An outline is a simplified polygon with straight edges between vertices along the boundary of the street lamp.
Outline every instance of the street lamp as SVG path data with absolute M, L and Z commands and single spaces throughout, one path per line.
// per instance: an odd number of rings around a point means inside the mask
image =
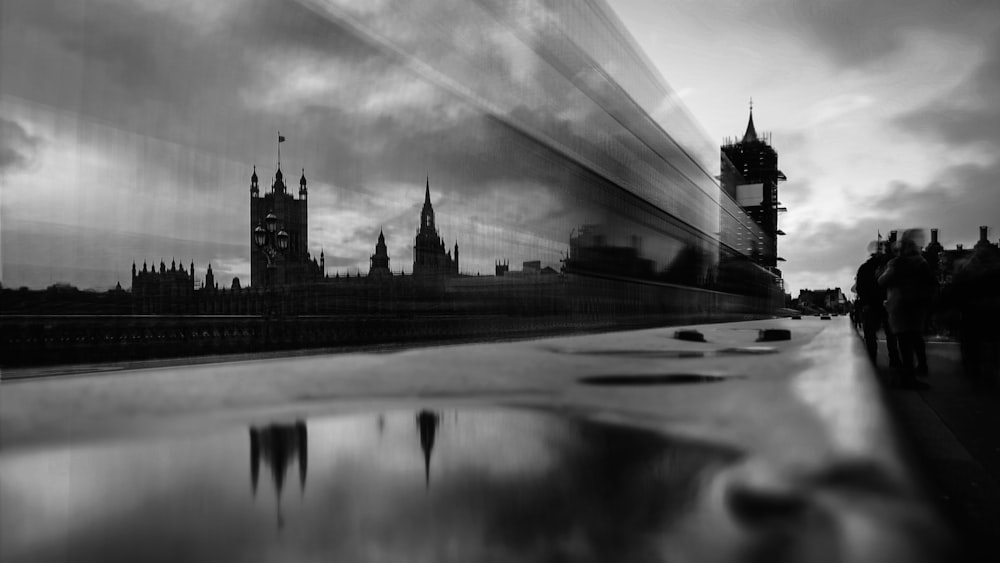
M 267 260 L 267 271 L 265 285 L 269 289 L 272 285 L 272 271 L 276 266 L 276 259 L 279 254 L 284 252 L 288 249 L 290 237 L 286 231 L 278 228 L 278 218 L 272 210 L 265 217 L 266 228 L 260 224 L 254 229 L 253 236 L 254 243 L 260 248 Z

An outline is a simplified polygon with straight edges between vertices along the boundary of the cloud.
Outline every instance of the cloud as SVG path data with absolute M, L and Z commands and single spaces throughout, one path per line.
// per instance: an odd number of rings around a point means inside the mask
M 866 251 L 868 242 L 875 239 L 880 228 L 883 235 L 887 234 L 887 226 L 873 217 L 856 222 L 841 222 L 830 220 L 802 223 L 786 237 L 779 239 L 779 254 L 787 259 L 787 267 L 782 268 L 785 273 L 786 287 L 796 292 L 802 289 L 816 289 L 839 287 L 846 293 L 853 283 L 853 276 L 857 268 L 868 256 Z
M 1 62 L 3 99 L 16 101 L 18 122 L 45 124 L 44 168 L 24 177 L 13 197 L 4 200 L 4 213 L 36 221 L 46 215 L 72 229 L 105 222 L 125 233 L 143 231 L 166 239 L 179 232 L 233 249 L 233 253 L 197 252 L 199 269 L 208 260 L 242 270 L 246 252 L 248 182 L 254 163 L 265 189 L 274 168 L 277 130 L 289 139 L 281 147 L 282 168 L 293 179 L 303 167 L 309 180 L 311 252 L 326 249 L 330 265 L 346 259 L 365 266 L 375 243 L 376 226 L 384 225 L 394 268 L 407 266 L 427 173 L 442 235 L 450 244 L 459 239 L 463 263 L 492 264 L 494 258 L 559 260 L 571 229 L 588 222 L 604 222 L 613 212 L 600 213 L 593 193 L 616 182 L 635 182 L 654 195 L 667 167 L 617 122 L 631 107 L 600 107 L 621 98 L 584 63 L 566 57 L 559 68 L 543 58 L 538 42 L 558 34 L 547 10 L 502 3 L 415 3 L 400 12 L 382 4 L 336 5 L 332 16 L 314 3 L 245 0 L 224 6 L 107 0 L 83 0 L 66 10 L 57 2 L 12 0 L 4 9 Z M 599 165 L 598 175 L 574 161 L 573 150 Z M 683 158 L 670 147 L 656 147 L 666 159 Z M 67 269 L 84 268 L 70 257 Z M 641 150 L 649 162 L 628 155 Z M 377 33 L 393 41 L 379 43 Z
M 963 164 L 945 168 L 933 182 L 925 186 L 916 186 L 905 184 L 895 184 L 889 193 L 871 202 L 873 209 L 883 212 L 893 228 L 902 229 L 912 227 L 939 228 L 942 243 L 947 248 L 956 243 L 969 243 L 978 239 L 978 226 L 983 225 L 998 227 L 996 210 L 1000 209 L 1000 192 L 995 188 L 1000 182 L 1000 158 L 986 165 Z
M 994 150 L 1000 148 L 1000 107 L 995 103 L 1000 97 L 1000 39 L 994 39 L 982 52 L 982 60 L 976 69 L 966 80 L 943 95 L 927 104 L 898 116 L 893 123 L 905 131 L 915 133 L 955 145 L 966 145 L 984 142 Z
M 0 175 L 10 170 L 28 168 L 35 162 L 41 141 L 39 137 L 28 133 L 22 125 L 16 121 L 0 117 Z
M 859 0 L 767 0 L 760 2 L 740 2 L 743 13 L 751 22 L 783 21 L 799 38 L 819 47 L 830 60 L 842 67 L 867 67 L 882 62 L 907 49 L 909 40 L 916 33 L 927 32 L 959 38 L 990 29 L 1000 13 L 996 4 L 987 0 L 910 0 L 902 2 Z
M 871 96 L 856 94 L 841 94 L 833 97 L 821 100 L 815 104 L 808 113 L 812 116 L 805 127 L 816 127 L 871 106 L 875 101 Z
M 903 230 L 908 228 L 939 229 L 939 241 L 946 248 L 953 248 L 957 244 L 971 245 L 979 238 L 978 225 L 1000 228 L 996 211 L 1000 206 L 1000 192 L 994 188 L 1000 184 L 1000 158 L 986 165 L 962 164 L 945 168 L 930 182 L 923 185 L 895 182 L 882 194 L 870 198 L 864 202 L 864 214 L 859 210 L 839 220 L 802 221 L 787 229 L 789 236 L 779 239 L 779 254 L 788 260 L 785 269 L 786 284 L 796 290 L 840 286 L 846 293 L 854 274 L 853 270 L 867 257 L 866 245 L 880 233 L 886 238 L 890 230 Z M 850 276 L 843 274 L 850 269 Z

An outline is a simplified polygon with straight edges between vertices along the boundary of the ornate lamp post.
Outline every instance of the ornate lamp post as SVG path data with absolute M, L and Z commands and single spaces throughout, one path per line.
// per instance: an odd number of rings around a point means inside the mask
M 277 257 L 288 249 L 290 237 L 286 231 L 278 228 L 278 218 L 272 210 L 265 218 L 265 227 L 258 224 L 253 233 L 253 241 L 266 257 L 267 261 L 265 280 L 265 290 L 267 294 L 268 315 L 274 317 L 274 288 L 273 273 L 277 266 Z
M 286 231 L 278 229 L 278 218 L 272 210 L 265 218 L 266 228 L 259 224 L 254 230 L 253 240 L 267 258 L 267 267 L 265 279 L 265 287 L 269 289 L 273 287 L 273 270 L 277 267 L 276 262 L 277 256 L 287 250 L 289 245 L 289 236 Z

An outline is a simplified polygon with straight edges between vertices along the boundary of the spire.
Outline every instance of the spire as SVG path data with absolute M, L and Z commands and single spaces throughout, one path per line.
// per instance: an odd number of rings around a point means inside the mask
M 306 179 L 304 175 L 304 168 L 302 168 L 302 175 L 301 175 L 299 184 L 304 190 L 307 183 Z
M 430 200 L 429 183 L 429 177 L 428 175 L 425 186 L 425 200 L 421 212 L 421 220 L 418 232 L 428 237 L 432 236 L 436 236 L 436 230 L 434 222 L 434 211 Z
M 757 132 L 756 132 L 753 120 L 752 111 L 752 97 L 750 103 L 750 110 L 749 119 L 746 131 L 744 136 L 742 142 L 746 143 L 749 142 L 757 142 L 758 140 Z

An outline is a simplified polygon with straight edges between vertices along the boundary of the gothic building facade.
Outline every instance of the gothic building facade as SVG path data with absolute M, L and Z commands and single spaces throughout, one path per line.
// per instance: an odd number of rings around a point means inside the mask
M 133 261 L 132 276 L 133 314 L 161 314 L 170 313 L 179 314 L 188 313 L 195 287 L 195 274 L 193 261 L 189 271 L 177 266 L 176 261 L 172 260 L 170 269 L 161 260 L 158 272 L 155 265 L 150 269 L 145 261 L 140 272 Z
M 320 263 L 310 256 L 308 250 L 308 214 L 307 181 L 302 170 L 297 199 L 289 192 L 279 163 L 269 190 L 261 195 L 255 166 L 250 181 L 250 236 L 251 286 L 258 287 L 297 285 L 319 281 L 323 278 L 322 253 Z

